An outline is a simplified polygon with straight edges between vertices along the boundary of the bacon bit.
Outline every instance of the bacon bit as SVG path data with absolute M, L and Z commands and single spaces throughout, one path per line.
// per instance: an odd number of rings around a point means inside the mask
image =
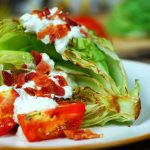
M 34 58 L 36 64 L 37 66 L 42 59 L 42 57 L 40 53 L 36 51 L 32 50 L 32 52 L 31 53 Z
M 51 14 L 48 7 L 46 7 L 43 12 L 46 16 Z
M 86 36 L 84 37 L 89 37 L 89 34 L 82 29 L 80 29 L 80 32 Z
M 70 26 L 71 25 L 67 24 L 66 25 L 69 31 L 71 30 Z
M 47 19 L 52 20 L 50 19 L 54 19 L 57 15 L 58 17 L 60 13 L 61 15 L 61 12 L 63 8 L 64 7 L 62 7 L 58 8 L 58 10 L 51 16 L 47 17 Z
M 36 70 L 37 72 L 43 74 L 49 73 L 51 71 L 51 67 L 47 62 L 43 61 L 42 61 L 37 65 Z
M 56 84 L 53 80 L 50 79 L 48 75 L 43 75 L 41 74 L 39 75 L 34 78 L 33 79 L 36 85 L 40 87 L 42 87 L 41 90 L 43 92 L 47 94 L 47 93 L 52 94 L 54 94 L 58 96 L 63 96 L 65 94 L 65 90 L 60 86 Z
M 67 86 L 67 82 L 63 76 L 57 75 L 53 77 L 57 79 L 60 86 Z
M 51 98 L 51 93 L 43 89 L 45 88 L 44 86 L 41 90 L 37 90 L 35 93 L 36 96 L 41 97 L 46 97 Z
M 21 88 L 23 84 L 24 84 L 26 80 L 25 79 L 25 73 L 20 73 L 22 74 L 18 74 L 17 77 L 17 88 Z
M 53 86 L 54 91 L 53 95 L 54 94 L 58 96 L 64 96 L 65 95 L 65 91 L 62 87 L 55 84 L 54 88 Z
M 35 96 L 36 91 L 37 90 L 30 87 L 26 87 L 28 88 L 24 88 L 24 91 L 30 95 L 33 96 Z
M 65 20 L 67 23 L 68 24 L 71 26 L 81 26 L 79 24 L 68 17 L 66 17 Z
M 31 72 L 27 74 L 26 73 L 25 80 L 27 82 L 33 79 L 37 74 L 35 72 Z
M 25 69 L 27 69 L 27 65 L 26 64 L 22 64 L 22 68 Z
M 43 38 L 47 35 L 49 35 L 50 39 L 50 43 L 53 43 L 55 39 L 59 39 L 65 37 L 68 33 L 68 32 L 70 29 L 68 25 L 69 24 L 64 24 L 52 25 L 53 24 L 50 25 L 42 31 L 38 32 L 38 36 L 37 34 L 38 39 L 42 39 Z
M 62 25 L 60 24 L 58 25 L 57 25 L 56 38 L 58 39 L 62 38 L 67 35 L 67 34 L 69 30 L 68 29 L 68 25 L 64 24 L 66 25 Z
M 6 71 L 2 71 L 3 81 L 5 85 L 10 86 L 14 85 L 15 83 L 15 78 L 14 74 L 12 74 Z
M 44 16 L 43 12 L 39 10 L 34 10 L 33 9 L 32 14 L 37 14 L 40 19 L 42 20 Z
M 49 35 L 50 43 L 52 44 L 55 40 L 55 35 Z
M 74 130 L 64 130 L 64 133 L 67 138 L 77 140 L 87 139 L 96 138 L 101 138 L 104 136 L 101 134 L 97 134 L 88 129 L 83 130 L 81 129 L 78 129 Z
M 40 75 L 38 75 L 34 78 L 33 79 L 33 80 L 37 86 L 41 87 L 45 87 L 49 86 L 51 82 L 48 76 L 46 75 L 38 74 Z

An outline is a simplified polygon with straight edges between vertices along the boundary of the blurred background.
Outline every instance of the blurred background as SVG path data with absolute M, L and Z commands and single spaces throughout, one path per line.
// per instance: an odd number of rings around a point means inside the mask
M 41 9 L 45 7 L 52 7 L 56 6 L 59 7 L 63 7 L 65 11 L 69 12 L 72 17 L 77 21 L 85 26 L 90 29 L 94 29 L 96 33 L 100 36 L 110 39 L 113 43 L 116 50 L 119 55 L 123 58 L 141 61 L 150 63 L 150 0 L 0 0 L 0 18 L 19 17 L 22 13 L 30 12 L 34 9 Z
M 116 50 L 120 57 L 128 59 L 133 60 L 150 63 L 150 0 L 0 0 L 0 19 L 4 18 L 17 17 L 27 12 L 30 12 L 34 9 L 41 9 L 45 7 L 63 7 L 65 11 L 69 12 L 73 19 L 77 21 L 81 24 L 84 24 L 87 28 L 92 29 L 100 36 L 108 39 L 112 41 Z M 114 149 L 115 150 L 138 150 L 142 149 L 145 150 L 150 150 L 150 144 L 149 140 L 146 141 Z

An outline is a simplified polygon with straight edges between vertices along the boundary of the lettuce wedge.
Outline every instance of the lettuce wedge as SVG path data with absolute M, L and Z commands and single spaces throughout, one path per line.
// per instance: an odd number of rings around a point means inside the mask
M 84 119 L 82 126 L 84 127 L 98 125 L 102 126 L 111 121 L 115 121 L 123 123 L 127 122 L 131 122 L 138 118 L 140 111 L 139 85 L 137 81 L 135 81 L 135 88 L 131 91 L 129 90 L 127 76 L 121 63 L 121 61 L 117 55 L 111 43 L 105 39 L 98 37 L 93 33 L 89 32 L 90 37 L 88 38 L 85 37 L 81 38 L 73 38 L 62 55 L 57 53 L 53 44 L 46 45 L 39 41 L 34 33 L 29 33 L 25 32 L 19 21 L 15 22 L 16 26 L 13 26 L 13 30 L 9 28 L 9 24 L 14 24 L 13 20 L 8 20 L 8 24 L 4 26 L 0 26 L 0 51 L 5 50 L 12 50 L 20 51 L 29 52 L 34 49 L 40 52 L 45 52 L 55 61 L 56 65 L 56 69 L 66 72 L 74 89 L 74 92 L 71 101 L 80 101 L 85 102 L 86 106 L 86 111 Z M 2 20 L 0 24 L 4 21 Z M 5 19 L 5 23 L 7 22 Z

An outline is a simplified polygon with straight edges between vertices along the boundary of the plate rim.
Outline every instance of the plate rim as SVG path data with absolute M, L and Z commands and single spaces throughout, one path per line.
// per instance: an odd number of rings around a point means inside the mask
M 138 136 L 136 136 L 131 138 L 127 138 L 120 140 L 109 142 L 103 142 L 101 143 L 102 142 L 90 144 L 83 145 L 85 144 L 71 146 L 55 147 L 38 147 L 36 146 L 32 147 L 32 146 L 25 147 L 19 146 L 21 147 L 15 146 L 9 146 L 1 145 L 0 143 L 0 150 L 11 150 L 9 149 L 14 150 L 56 150 L 60 149 L 64 150 L 73 149 L 89 149 L 96 148 L 103 149 L 116 147 L 124 145 L 126 145 L 141 141 L 145 140 L 150 139 L 150 133 L 148 133 Z M 125 63 L 134 63 L 140 65 L 144 65 L 148 67 L 150 67 L 150 64 L 148 63 L 141 62 L 132 60 L 125 59 L 121 59 L 123 64 L 125 65 Z
M 11 150 L 9 149 L 14 150 L 60 150 L 58 149 L 64 150 L 68 150 L 72 149 L 70 150 L 77 149 L 88 149 L 97 148 L 101 149 L 112 148 L 124 145 L 126 145 L 141 141 L 145 140 L 150 139 L 150 133 L 146 134 L 143 135 L 139 136 L 138 136 L 131 138 L 124 138 L 126 139 L 110 142 L 105 142 L 99 143 L 101 142 L 94 144 L 90 144 L 73 146 L 53 147 L 25 147 L 9 146 L 0 146 L 0 149 L 3 150 Z

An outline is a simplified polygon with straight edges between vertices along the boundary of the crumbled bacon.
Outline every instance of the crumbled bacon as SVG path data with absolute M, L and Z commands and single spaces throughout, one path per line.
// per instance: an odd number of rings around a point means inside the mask
M 31 80 L 35 77 L 37 73 L 35 72 L 29 72 L 31 73 L 27 73 L 25 77 L 25 81 L 27 82 Z
M 26 64 L 22 64 L 22 68 L 25 69 L 27 69 L 27 65 Z
M 37 14 L 40 19 L 43 19 L 44 16 L 43 11 L 38 10 L 34 10 L 33 9 L 32 14 Z
M 57 75 L 53 77 L 57 79 L 60 86 L 67 86 L 67 82 L 63 76 Z
M 48 76 L 49 75 L 44 75 L 40 74 L 38 75 L 34 78 L 33 79 L 33 80 L 37 86 L 42 87 L 48 87 L 46 86 L 50 85 L 50 80 Z
M 79 24 L 68 17 L 66 17 L 65 20 L 70 26 L 79 26 Z
M 51 67 L 47 62 L 43 61 L 41 61 L 36 67 L 36 71 L 39 73 L 44 74 L 49 73 L 51 71 Z
M 86 36 L 84 37 L 89 37 L 89 34 L 85 31 L 82 29 L 79 31 L 84 35 Z
M 99 138 L 104 136 L 101 134 L 97 134 L 88 129 L 83 130 L 81 129 L 77 129 L 75 130 L 64 130 L 64 133 L 67 138 L 77 140 L 88 139 L 95 138 Z
M 40 53 L 36 51 L 32 50 L 32 52 L 31 53 L 34 58 L 36 64 L 37 66 L 42 59 L 42 57 Z
M 46 16 L 51 14 L 49 9 L 50 8 L 46 7 L 43 12 Z
M 10 86 L 14 85 L 15 83 L 15 78 L 14 74 L 10 73 L 6 71 L 2 71 L 3 81 L 5 85 Z
M 37 90 L 35 93 L 36 96 L 39 97 L 46 97 L 51 98 L 51 94 L 48 89 L 47 91 L 46 88 L 48 87 L 45 87 L 41 88 L 41 90 Z
M 65 92 L 65 90 L 60 86 L 56 84 L 53 80 L 48 77 L 48 75 L 43 75 L 41 74 L 39 75 L 34 78 L 33 79 L 36 85 L 40 87 L 42 87 L 41 90 L 42 91 L 46 93 L 54 94 L 58 96 L 64 96 Z
M 16 83 L 17 81 L 16 85 L 17 83 L 17 88 L 21 88 L 24 83 L 26 82 L 25 77 L 25 73 L 20 73 L 22 74 L 18 74 L 17 76 L 17 80 Z
M 50 19 L 54 19 L 56 16 L 60 16 L 58 15 L 62 13 L 61 12 L 63 8 L 63 7 L 60 8 L 51 16 L 45 18 L 52 20 Z
M 27 93 L 32 96 L 35 96 L 36 90 L 36 89 L 29 87 L 27 87 L 23 89 L 27 92 L 25 93 Z
M 42 39 L 43 38 L 47 35 L 49 35 L 50 39 L 50 43 L 53 43 L 55 39 L 59 39 L 65 37 L 68 33 L 68 32 L 70 29 L 68 25 L 69 24 L 64 24 L 52 25 L 53 24 L 50 25 L 46 28 L 43 30 L 37 33 L 39 34 L 37 35 L 38 39 Z

